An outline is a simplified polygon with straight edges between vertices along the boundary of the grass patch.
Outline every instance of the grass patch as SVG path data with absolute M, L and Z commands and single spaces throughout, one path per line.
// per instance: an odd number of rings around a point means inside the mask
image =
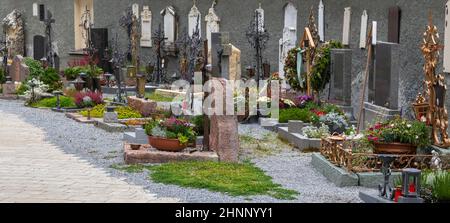
M 145 98 L 149 98 L 147 99 L 158 102 L 172 102 L 174 99 L 174 97 L 165 96 L 154 92 L 152 93 L 147 93 L 145 94 Z
M 240 143 L 240 157 L 247 158 L 255 157 L 268 156 L 276 154 L 284 150 L 291 150 L 291 147 L 287 144 L 279 139 L 275 133 L 269 133 L 264 135 L 261 139 L 257 139 L 249 135 L 239 135 Z
M 272 182 L 272 178 L 268 176 L 260 169 L 250 163 L 238 164 L 233 163 L 203 162 L 192 161 L 186 162 L 168 163 L 157 166 L 151 166 L 147 167 L 151 172 L 150 177 L 156 182 L 161 183 L 178 185 L 184 187 L 198 188 L 207 189 L 211 191 L 227 193 L 232 196 L 245 196 L 268 195 L 278 199 L 294 199 L 298 193 L 296 191 L 284 189 L 279 185 Z
M 145 166 L 141 164 L 127 165 L 122 165 L 114 164 L 109 167 L 117 170 L 122 171 L 129 173 L 142 173 L 144 171 L 145 167 Z
M 46 98 L 39 101 L 31 104 L 31 107 L 38 108 L 52 108 L 57 107 L 57 99 L 56 97 L 52 97 L 50 98 Z M 64 96 L 60 96 L 60 106 L 63 108 L 72 108 L 76 107 L 75 103 L 73 98 Z

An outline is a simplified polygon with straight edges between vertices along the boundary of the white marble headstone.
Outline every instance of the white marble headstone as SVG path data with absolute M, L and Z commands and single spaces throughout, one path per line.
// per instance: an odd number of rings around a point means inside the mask
M 176 34 L 176 14 L 175 9 L 171 6 L 169 6 L 167 7 L 161 11 L 161 15 L 163 16 L 164 26 L 164 33 L 166 40 L 166 45 L 170 45 L 174 43 L 175 42 Z
M 318 29 L 320 40 L 321 42 L 325 41 L 324 30 L 324 6 L 322 0 L 320 0 L 319 6 L 318 9 Z
M 33 3 L 32 7 L 33 5 L 33 16 L 38 16 L 38 4 L 37 3 Z
M 447 2 L 445 8 L 445 22 L 444 41 L 444 47 L 443 64 L 444 72 L 449 73 L 450 73 L 450 23 L 450 16 L 449 12 L 450 8 L 450 0 L 448 1 Z
M 215 2 L 214 2 L 205 18 L 206 24 L 206 33 L 208 41 L 208 49 L 211 50 L 211 33 L 221 32 L 220 31 L 220 19 L 217 15 L 215 11 Z
M 351 7 L 346 7 L 344 13 L 343 27 L 343 31 L 342 44 L 345 45 L 349 45 L 350 43 L 350 35 L 351 35 L 350 31 L 351 17 Z
M 283 35 L 282 39 L 280 39 L 279 43 L 280 47 L 279 58 L 279 74 L 282 79 L 284 75 L 284 63 L 286 58 L 289 51 L 296 46 L 297 40 L 297 15 L 298 11 L 294 5 L 290 1 L 284 8 L 284 22 Z
M 143 10 L 141 14 L 141 47 L 152 47 L 152 13 L 149 8 L 149 6 L 143 6 Z
M 372 45 L 376 45 L 377 43 L 377 21 L 373 21 L 372 24 Z
M 188 16 L 188 32 L 189 36 L 193 36 L 192 35 L 195 30 L 197 26 L 197 23 L 199 23 L 198 26 L 200 36 L 201 38 L 201 14 L 197 7 L 196 6 L 194 1 L 194 4 L 191 9 Z
M 139 19 L 139 4 L 136 3 L 132 5 L 132 12 L 134 16 L 136 16 L 137 19 Z
M 361 17 L 361 25 L 360 38 L 360 42 L 359 47 L 362 49 L 366 47 L 367 33 L 368 17 L 367 12 L 368 11 L 364 10 Z

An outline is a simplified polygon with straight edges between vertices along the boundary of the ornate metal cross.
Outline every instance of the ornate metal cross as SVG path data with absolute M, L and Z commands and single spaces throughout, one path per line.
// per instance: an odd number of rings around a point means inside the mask
M 44 22 L 45 28 L 45 33 L 47 41 L 46 51 L 47 53 L 47 60 L 49 64 L 49 66 L 55 68 L 55 53 L 53 50 L 53 46 L 52 41 L 53 43 L 52 36 L 52 24 L 55 23 L 55 19 L 54 19 L 52 14 L 48 9 L 47 11 L 47 15 L 43 22 Z
M 263 52 L 269 39 L 269 34 L 263 23 L 262 16 L 260 12 L 256 10 L 252 19 L 252 21 L 246 33 L 246 36 L 249 42 L 255 51 L 256 69 L 256 81 L 259 85 L 259 80 L 263 77 L 262 70 L 263 70 L 262 66 L 263 62 Z
M 155 49 L 156 65 L 156 69 L 154 73 L 153 79 L 156 83 L 161 84 L 162 78 L 165 72 L 165 69 L 163 64 L 164 60 L 162 49 L 165 43 L 166 38 L 164 32 L 165 31 L 161 29 L 161 24 L 159 24 L 158 28 L 154 33 L 152 39 L 155 46 L 154 51 Z

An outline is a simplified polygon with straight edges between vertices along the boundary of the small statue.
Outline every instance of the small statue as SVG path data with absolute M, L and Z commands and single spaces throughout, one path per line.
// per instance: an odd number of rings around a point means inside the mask
M 430 168 L 434 170 L 439 170 L 439 172 L 442 168 L 442 165 L 441 160 L 439 156 L 439 153 L 436 151 L 434 150 L 431 152 L 433 156 L 430 162 Z

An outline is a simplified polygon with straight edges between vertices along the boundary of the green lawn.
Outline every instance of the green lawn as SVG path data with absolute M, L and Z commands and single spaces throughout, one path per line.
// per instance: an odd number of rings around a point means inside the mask
M 153 92 L 151 93 L 147 93 L 145 94 L 145 98 L 149 98 L 147 99 L 151 100 L 158 102 L 172 102 L 174 98 L 175 97 L 170 97 L 166 96 Z
M 53 108 L 57 106 L 57 101 L 56 97 L 51 97 L 53 98 L 46 98 L 36 102 L 30 105 L 31 107 L 40 108 Z M 63 108 L 71 108 L 76 107 L 73 98 L 64 96 L 60 96 L 60 106 Z
M 249 163 L 245 163 L 241 164 L 231 163 L 204 161 L 190 161 L 188 162 L 176 162 L 153 166 L 134 165 L 128 166 L 112 166 L 112 168 L 132 173 L 141 172 L 145 169 L 151 170 L 149 176 L 153 181 L 160 183 L 177 185 L 184 187 L 207 189 L 211 191 L 225 193 L 234 196 L 245 196 L 268 195 L 278 199 L 294 199 L 298 194 L 296 191 L 285 189 L 280 185 L 273 183 L 271 177 L 266 175 L 262 170 Z

